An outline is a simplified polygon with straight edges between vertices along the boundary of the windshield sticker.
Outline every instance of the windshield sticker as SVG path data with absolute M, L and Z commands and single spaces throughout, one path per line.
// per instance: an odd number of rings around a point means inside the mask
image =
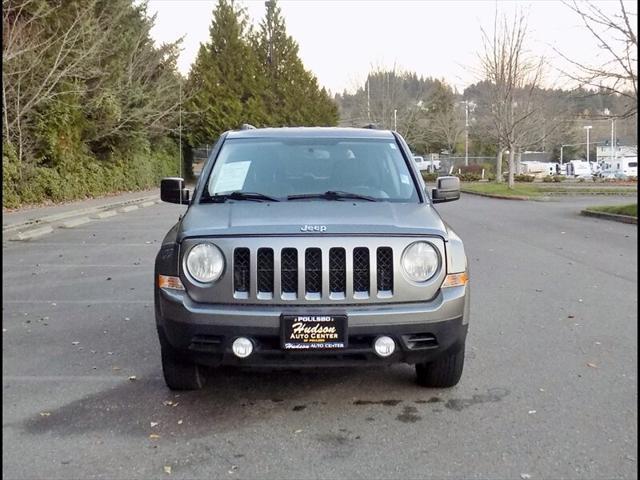
M 395 144 L 393 143 L 389 143 L 389 147 L 393 150 L 396 150 L 397 149 Z
M 218 193 L 229 192 L 238 190 L 242 190 L 251 161 L 247 161 L 241 162 L 225 163 L 220 170 L 213 192 Z
M 401 173 L 400 178 L 401 182 L 405 184 L 410 184 L 410 180 L 408 175 L 402 174 Z

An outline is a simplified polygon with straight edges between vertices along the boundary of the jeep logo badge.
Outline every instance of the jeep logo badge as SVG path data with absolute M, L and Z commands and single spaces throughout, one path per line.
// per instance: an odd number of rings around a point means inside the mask
M 304 225 L 299 229 L 303 232 L 325 232 L 327 231 L 327 227 L 323 225 Z

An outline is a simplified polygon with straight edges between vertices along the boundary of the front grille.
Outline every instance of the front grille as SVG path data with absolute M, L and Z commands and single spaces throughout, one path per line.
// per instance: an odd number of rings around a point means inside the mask
M 246 294 L 242 296 L 248 296 L 250 285 L 250 252 L 248 248 L 236 248 L 234 252 L 234 273 L 233 277 L 234 285 L 234 291 L 238 294 Z
M 391 247 L 379 247 L 377 250 L 377 284 L 378 292 L 392 292 L 393 288 L 393 253 Z
M 331 248 L 329 252 L 329 289 L 332 294 L 344 294 L 346 291 L 346 257 L 344 248 Z
M 371 249 L 364 247 L 346 247 L 337 246 L 297 248 L 289 247 L 280 248 L 261 247 L 240 247 L 233 250 L 232 276 L 233 280 L 233 295 L 236 300 L 250 299 L 265 300 L 277 299 L 286 301 L 301 300 L 329 300 L 333 301 L 349 299 L 360 300 L 372 298 L 384 299 L 394 297 L 394 246 L 377 246 Z
M 321 297 L 322 291 L 322 251 L 318 248 L 308 248 L 305 253 L 305 290 L 307 294 L 319 294 Z
M 281 252 L 281 289 L 283 294 L 292 294 L 293 298 L 297 297 L 298 287 L 298 256 L 297 249 L 293 248 L 284 248 Z
M 370 276 L 369 253 L 368 248 L 362 247 L 358 247 L 353 250 L 353 287 L 354 293 L 368 293 L 370 285 Z
M 274 289 L 274 258 L 273 249 L 269 248 L 258 248 L 257 263 L 257 287 L 258 295 L 264 294 L 268 294 L 268 298 L 273 295 Z

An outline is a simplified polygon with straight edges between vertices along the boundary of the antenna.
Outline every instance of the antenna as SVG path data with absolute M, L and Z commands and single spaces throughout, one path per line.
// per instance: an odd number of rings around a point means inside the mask
M 183 163 L 182 156 L 182 80 L 180 77 L 179 82 L 179 177 L 183 179 L 182 172 L 182 167 Z M 180 187 L 180 204 L 182 204 L 182 200 L 183 184 Z

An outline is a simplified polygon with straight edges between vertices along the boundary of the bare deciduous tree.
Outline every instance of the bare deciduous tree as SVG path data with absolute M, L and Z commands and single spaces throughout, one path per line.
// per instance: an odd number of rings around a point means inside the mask
M 456 145 L 460 140 L 465 131 L 465 123 L 463 117 L 459 109 L 454 107 L 444 110 L 436 111 L 430 118 L 428 130 L 434 139 L 446 145 L 449 152 L 454 153 Z
M 604 54 L 605 58 L 601 65 L 591 65 L 577 61 L 556 50 L 576 71 L 563 73 L 568 77 L 577 82 L 582 86 L 594 87 L 628 99 L 627 107 L 621 116 L 630 117 L 637 113 L 637 33 L 635 29 L 638 14 L 629 12 L 623 0 L 619 0 L 619 10 L 617 14 L 609 15 L 592 2 L 571 0 L 562 2 L 577 14 L 586 28 L 596 40 L 599 48 Z
M 524 144 L 531 141 L 531 128 L 543 120 L 538 99 L 544 62 L 542 58 L 535 59 L 525 51 L 525 42 L 527 30 L 526 19 L 523 14 L 516 14 L 510 23 L 505 17 L 498 23 L 497 12 L 492 35 L 482 29 L 484 48 L 480 55 L 481 66 L 485 79 L 490 83 L 490 117 L 495 136 L 499 140 L 497 163 L 501 163 L 503 149 L 509 150 L 508 184 L 511 189 L 514 185 L 515 163 L 515 151 Z M 498 175 L 497 181 L 501 180 Z

